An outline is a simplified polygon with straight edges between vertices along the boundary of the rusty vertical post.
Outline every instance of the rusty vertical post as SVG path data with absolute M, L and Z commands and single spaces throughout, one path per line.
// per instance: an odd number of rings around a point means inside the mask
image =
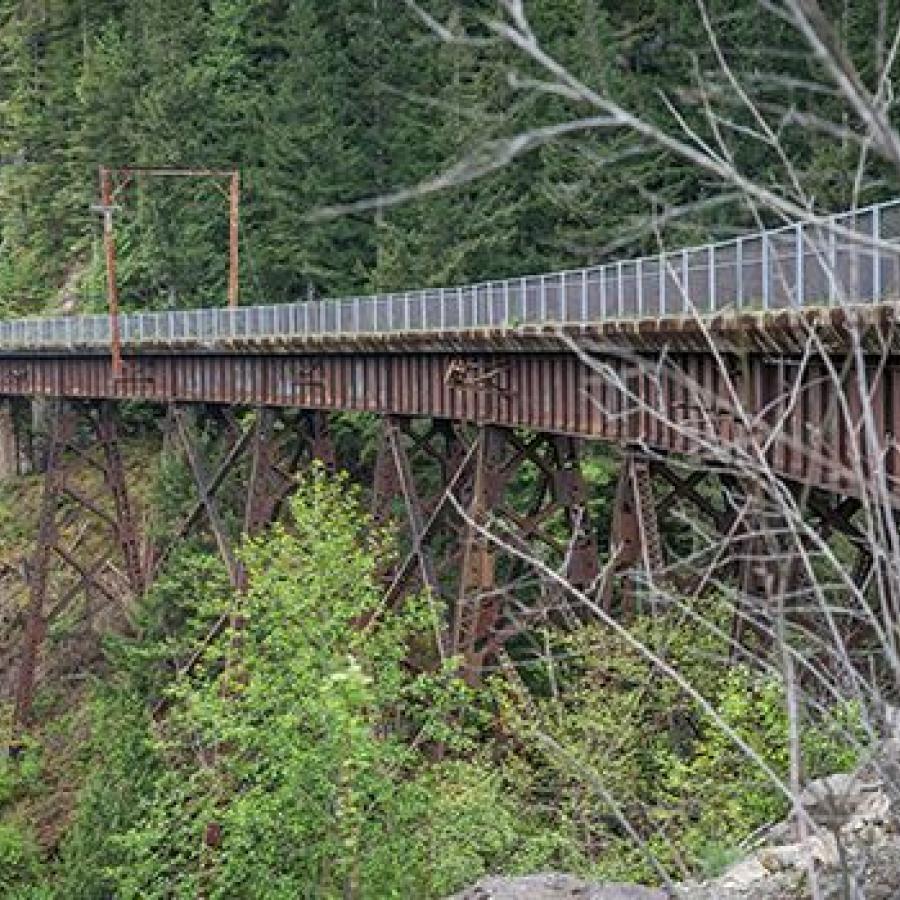
M 102 445 L 104 458 L 104 478 L 113 501 L 115 511 L 114 532 L 123 557 L 130 586 L 136 597 L 142 595 L 146 587 L 146 572 L 138 534 L 138 529 L 127 488 L 125 469 L 120 451 L 115 409 L 110 401 L 102 401 L 99 406 L 96 424 L 97 435 Z
M 276 450 L 274 442 L 275 411 L 270 407 L 261 407 L 256 410 L 256 420 L 253 430 L 253 440 L 243 530 L 245 535 L 252 536 L 256 534 L 272 521 L 284 492 L 284 485 L 276 486 L 272 483 L 276 477 Z M 282 481 L 287 476 L 281 475 Z
M 372 504 L 371 508 L 373 521 L 378 527 L 386 527 L 390 521 L 392 509 L 395 501 L 402 496 L 399 476 L 388 431 L 392 427 L 390 417 L 384 417 L 381 422 L 373 473 Z
M 613 571 L 620 574 L 637 565 L 649 575 L 663 567 L 663 554 L 656 508 L 652 493 L 652 479 L 648 461 L 639 458 L 634 451 L 627 451 L 620 471 L 612 517 L 610 533 L 610 556 L 613 561 Z M 612 584 L 608 582 L 603 600 L 606 609 L 610 609 Z M 625 589 L 625 606 L 629 606 L 632 591 Z
M 553 476 L 553 498 L 565 507 L 569 526 L 571 543 L 566 573 L 572 584 L 580 588 L 586 588 L 594 584 L 599 574 L 599 563 L 596 537 L 591 526 L 588 504 L 588 490 L 581 467 L 581 445 L 577 439 L 556 437 L 555 441 L 558 467 Z
M 231 175 L 230 188 L 229 244 L 229 263 L 228 304 L 229 308 L 235 308 L 238 304 L 239 278 L 239 202 L 240 178 L 239 173 L 236 169 Z
M 450 647 L 451 653 L 461 655 L 463 660 L 463 677 L 472 684 L 480 678 L 480 659 L 476 645 L 479 637 L 489 632 L 497 620 L 500 610 L 495 573 L 495 556 L 486 537 L 480 531 L 486 524 L 492 509 L 503 490 L 504 480 L 501 474 L 506 435 L 502 429 L 489 426 L 481 429 L 476 450 L 471 496 L 463 529 L 462 564 L 457 605 L 454 617 Z
M 227 569 L 231 586 L 236 590 L 242 589 L 242 575 L 233 551 L 231 543 L 211 487 L 212 483 L 206 473 L 203 461 L 190 433 L 184 410 L 177 404 L 172 404 L 172 411 L 175 425 L 196 486 L 199 498 L 214 536 L 220 556 Z
M 64 484 L 63 453 L 73 427 L 71 412 L 60 404 L 55 404 L 51 425 L 47 452 L 43 495 L 39 516 L 37 542 L 29 567 L 28 576 L 30 598 L 25 617 L 24 640 L 15 691 L 13 718 L 13 741 L 15 742 L 28 720 L 33 700 L 36 673 L 41 649 L 47 631 L 46 600 L 50 563 L 57 536 L 57 506 Z
M 324 411 L 312 411 L 310 415 L 309 423 L 310 431 L 310 446 L 312 458 L 322 463 L 329 472 L 337 472 L 337 455 L 330 428 L 329 414 Z
M 0 481 L 18 475 L 19 463 L 19 455 L 15 417 L 13 407 L 13 399 L 0 399 Z
M 122 378 L 121 343 L 118 312 L 118 298 L 116 272 L 116 251 L 113 227 L 112 184 L 111 172 L 106 166 L 99 166 L 101 202 L 104 226 L 104 240 L 107 274 L 107 294 L 110 323 L 110 339 L 113 379 L 118 380 Z

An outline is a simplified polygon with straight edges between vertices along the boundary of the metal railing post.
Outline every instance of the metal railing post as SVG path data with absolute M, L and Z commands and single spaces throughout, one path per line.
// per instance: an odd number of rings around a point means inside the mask
M 540 319 L 541 323 L 545 323 L 547 319 L 547 308 L 546 285 L 546 278 L 544 274 L 540 275 L 539 290 L 540 294 L 539 301 Z
M 617 261 L 617 288 L 618 292 L 617 307 L 617 314 L 620 319 L 624 316 L 624 299 L 623 276 L 623 265 L 622 261 Z
M 568 302 L 566 288 L 566 272 L 564 271 L 560 273 L 561 315 L 563 323 L 568 321 Z
M 837 249 L 835 228 L 836 224 L 836 219 L 833 215 L 829 220 L 828 243 L 828 263 L 829 285 L 829 302 L 832 306 L 837 300 L 838 294 L 837 255 Z
M 664 316 L 666 312 L 666 254 L 661 252 L 659 258 L 659 285 L 658 312 L 659 316 Z
M 446 325 L 445 293 L 445 290 L 442 286 L 439 290 L 439 330 L 444 332 Z
M 769 260 L 769 244 L 767 232 L 763 231 L 762 236 L 761 261 L 762 304 L 764 310 L 768 310 L 770 305 Z
M 607 266 L 605 265 L 599 269 L 600 277 L 600 290 L 601 312 L 601 319 L 606 320 L 608 310 L 607 291 Z
M 510 284 L 508 279 L 503 281 L 504 287 L 504 327 L 509 327 L 510 323 Z
M 743 285 L 743 269 L 744 243 L 743 238 L 738 238 L 736 242 L 735 254 L 736 278 L 736 305 L 739 310 L 743 307 L 744 294 Z
M 523 276 L 520 280 L 520 313 L 521 323 L 525 323 L 527 320 L 527 279 Z
M 587 269 L 582 269 L 582 280 L 581 309 L 581 319 L 582 323 L 586 323 L 588 320 L 588 274 Z
M 881 252 L 879 247 L 881 235 L 881 207 L 875 206 L 872 213 L 873 219 L 872 225 L 873 247 L 873 301 L 877 301 L 881 295 L 881 285 L 882 281 L 881 272 Z
M 798 307 L 802 305 L 805 297 L 804 282 L 804 246 L 803 224 L 798 222 L 795 227 L 795 279 L 796 301 L 794 305 Z
M 639 318 L 643 315 L 643 258 L 638 258 L 635 265 L 636 293 L 636 298 L 637 314 Z
M 687 249 L 681 250 L 682 258 L 681 262 L 682 274 L 682 313 L 687 314 L 689 303 L 688 297 L 689 287 L 689 258 Z
M 714 245 L 710 244 L 707 251 L 708 261 L 708 277 L 709 309 L 711 313 L 717 311 L 716 294 L 715 250 Z

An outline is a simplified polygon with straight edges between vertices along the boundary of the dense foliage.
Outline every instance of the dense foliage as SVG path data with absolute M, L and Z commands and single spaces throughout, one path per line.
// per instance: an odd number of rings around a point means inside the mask
M 562 868 L 613 878 L 658 881 L 663 873 L 715 870 L 750 831 L 785 814 L 785 797 L 697 705 L 632 646 L 607 629 L 592 625 L 548 637 L 548 654 L 511 679 L 503 675 L 475 690 L 453 676 L 453 662 L 418 668 L 408 664 L 410 646 L 427 647 L 439 611 L 414 599 L 395 615 L 367 619 L 381 601 L 375 572 L 389 547 L 362 510 L 357 491 L 319 471 L 304 480 L 291 504 L 290 521 L 244 547 L 251 588 L 241 598 L 231 595 L 216 559 L 188 547 L 144 603 L 141 638 L 110 641 L 111 670 L 95 688 L 79 799 L 56 864 L 43 864 L 24 823 L 7 819 L 0 830 L 0 882 L 10 897 L 111 898 L 441 897 L 486 872 Z M 703 618 L 684 620 L 673 613 L 635 619 L 630 633 L 689 677 L 719 715 L 780 775 L 786 774 L 788 729 L 781 686 L 726 663 L 714 604 Z M 852 706 L 822 713 L 804 735 L 810 775 L 844 768 L 854 761 Z M 0 770 L 0 810 L 41 791 L 40 747 Z M 168 663 L 199 641 L 224 608 L 242 624 L 209 644 L 199 667 L 173 682 Z M 150 712 L 163 695 L 169 704 L 164 717 Z
M 244 628 L 225 634 L 208 649 L 202 668 L 170 690 L 171 706 L 164 725 L 153 728 L 142 710 L 148 642 L 120 647 L 123 676 L 115 688 L 105 688 L 95 704 L 93 777 L 88 779 L 77 818 L 64 850 L 62 895 L 69 897 L 196 897 L 379 897 L 439 896 L 490 867 L 519 868 L 545 862 L 538 818 L 519 803 L 507 774 L 492 767 L 474 738 L 480 725 L 479 701 L 449 672 L 414 673 L 404 664 L 410 640 L 433 627 L 429 609 L 416 604 L 368 629 L 358 623 L 380 603 L 374 573 L 381 550 L 353 493 L 319 473 L 304 483 L 293 502 L 291 531 L 280 528 L 245 549 L 251 588 L 239 602 Z M 182 598 L 199 620 L 232 601 L 212 578 L 202 583 L 187 574 L 205 566 L 193 557 L 181 571 L 190 593 Z M 202 837 L 213 822 L 222 839 L 205 846 Z
M 17 313 L 77 302 L 83 310 L 102 304 L 103 278 L 95 212 L 97 164 L 239 167 L 242 173 L 242 289 L 245 300 L 270 301 L 522 274 L 650 247 L 657 239 L 647 214 L 701 203 L 695 214 L 664 219 L 664 234 L 673 243 L 707 238 L 752 223 L 731 192 L 684 162 L 621 130 L 584 131 L 536 149 L 482 178 L 406 204 L 323 221 L 306 218 L 323 205 L 374 197 L 420 182 L 466 159 L 490 170 L 491 148 L 510 135 L 593 113 L 590 108 L 521 83 L 541 74 L 485 27 L 483 17 L 499 14 L 494 0 L 432 0 L 422 5 L 457 34 L 468 29 L 470 42 L 443 43 L 401 0 L 118 0 L 17 2 L 0 2 L 0 302 Z M 822 74 L 794 28 L 754 2 L 710 4 L 722 51 L 754 101 L 769 115 L 782 143 L 781 153 L 747 128 L 756 126 L 743 103 L 718 99 L 729 91 L 694 5 L 667 0 L 622 4 L 591 0 L 530 0 L 526 6 L 540 42 L 576 74 L 670 133 L 683 134 L 682 125 L 730 153 L 745 175 L 797 198 L 799 190 L 825 208 L 849 204 L 857 178 L 857 145 L 802 126 L 804 112 L 845 125 L 848 113 L 830 91 L 809 87 Z M 223 302 L 227 251 L 227 202 L 214 183 L 137 179 L 116 198 L 121 282 L 125 304 L 141 308 Z M 878 4 L 867 0 L 832 9 L 846 47 L 864 77 L 872 78 L 879 57 L 872 44 Z M 863 201 L 891 191 L 876 158 L 867 157 L 860 172 Z M 708 98 L 716 99 L 718 120 L 708 114 Z

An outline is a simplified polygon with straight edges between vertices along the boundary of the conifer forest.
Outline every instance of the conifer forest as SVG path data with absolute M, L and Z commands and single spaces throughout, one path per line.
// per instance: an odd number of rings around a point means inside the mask
M 900 134 L 900 3 L 881 0 L 0 0 L 0 320 L 109 318 L 112 291 L 122 315 L 295 304 L 298 311 L 341 298 L 384 295 L 435 303 L 484 282 L 507 304 L 485 324 L 424 334 L 280 338 L 265 345 L 158 345 L 142 356 L 131 344 L 110 389 L 57 387 L 117 351 L 68 341 L 63 350 L 0 345 L 0 894 L 11 900 L 407 900 L 751 900 L 900 898 L 900 454 L 893 417 L 900 412 Z M 292 391 L 310 401 L 200 399 L 207 359 L 228 367 L 233 391 Z M 636 259 L 642 260 L 630 322 L 606 321 Z M 578 328 L 546 311 L 548 282 L 582 310 Z M 511 313 L 509 278 L 522 304 L 538 290 L 544 322 Z M 255 375 L 268 353 L 294 364 L 293 376 Z M 164 370 L 187 387 L 160 402 Z M 646 309 L 667 288 L 679 309 Z M 592 272 L 604 314 L 590 322 Z M 442 395 L 452 413 L 426 412 Z M 116 173 L 108 195 L 98 172 Z

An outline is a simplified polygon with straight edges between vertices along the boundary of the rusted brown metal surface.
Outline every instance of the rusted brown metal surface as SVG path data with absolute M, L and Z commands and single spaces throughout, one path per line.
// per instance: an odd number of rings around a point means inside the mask
M 142 594 L 146 586 L 146 561 L 139 536 L 139 531 L 130 499 L 120 447 L 115 406 L 106 400 L 99 404 L 95 427 L 96 433 L 103 451 L 105 465 L 103 473 L 107 488 L 113 500 L 114 517 L 112 523 L 125 564 L 128 577 L 135 596 Z
M 226 529 L 220 513 L 217 500 L 210 488 L 212 482 L 206 472 L 205 462 L 198 450 L 198 443 L 191 431 L 187 414 L 181 406 L 176 404 L 173 408 L 173 414 L 178 435 L 192 474 L 199 498 L 205 512 L 207 520 L 214 535 L 219 554 L 226 567 L 232 587 L 239 589 L 243 587 L 242 573 L 234 552 L 231 539 Z
M 893 437 L 900 428 L 900 358 L 872 359 L 863 372 L 839 359 L 833 364 L 842 374 L 847 403 L 834 409 L 833 372 L 820 357 L 801 364 L 794 358 L 753 355 L 723 359 L 707 353 L 669 353 L 663 366 L 653 357 L 601 354 L 581 358 L 571 353 L 472 356 L 468 361 L 471 371 L 495 372 L 498 390 L 484 391 L 446 382 L 447 369 L 459 362 L 457 354 L 412 355 L 216 355 L 140 356 L 129 363 L 144 376 L 136 382 L 116 382 L 103 356 L 54 356 L 0 357 L 0 383 L 6 396 L 129 399 L 297 408 L 313 411 L 356 410 L 406 417 L 423 417 L 536 431 L 702 457 L 713 454 L 738 459 L 765 436 L 767 461 L 780 476 L 847 494 L 857 493 L 876 456 L 882 457 L 890 493 L 900 494 L 900 452 Z M 871 440 L 859 440 L 864 414 L 871 417 Z M 321 383 L 312 384 L 303 375 L 313 367 L 321 373 Z
M 754 568 L 758 527 L 740 518 L 742 469 L 767 466 L 776 477 L 815 490 L 807 507 L 824 534 L 840 531 L 856 553 L 858 583 L 872 576 L 871 555 L 853 517 L 876 471 L 883 473 L 888 496 L 900 507 L 900 345 L 895 336 L 893 307 L 870 308 L 854 325 L 848 311 L 805 310 L 753 317 L 712 320 L 702 329 L 695 320 L 656 320 L 559 330 L 547 327 L 350 339 L 336 335 L 294 346 L 269 341 L 232 349 L 193 347 L 135 354 L 125 347 L 124 378 L 117 377 L 103 353 L 0 355 L 0 396 L 100 401 L 97 430 L 113 504 L 111 510 L 48 477 L 48 497 L 63 491 L 114 529 L 133 587 L 149 583 L 165 556 L 165 549 L 152 563 L 142 558 L 127 495 L 114 424 L 115 401 L 128 399 L 167 404 L 198 489 L 198 501 L 173 533 L 181 537 L 203 520 L 209 523 L 236 588 L 245 583 L 218 505 L 221 484 L 247 471 L 244 530 L 252 534 L 274 519 L 300 462 L 318 459 L 331 469 L 338 465 L 328 419 L 332 412 L 359 411 L 382 415 L 385 427 L 374 472 L 376 512 L 381 523 L 399 517 L 400 555 L 396 570 L 384 574 L 388 606 L 420 586 L 449 611 L 439 642 L 441 654 L 461 657 L 464 676 L 475 682 L 509 642 L 542 620 L 577 615 L 564 595 L 526 570 L 517 554 L 540 546 L 576 587 L 597 588 L 600 556 L 580 465 L 584 442 L 599 441 L 621 446 L 626 456 L 612 523 L 613 571 L 660 570 L 667 564 L 657 519 L 676 501 L 693 507 L 730 549 L 720 564 L 744 584 L 746 594 L 765 596 L 770 573 Z M 188 410 L 212 404 L 220 414 L 209 417 L 227 438 L 219 465 L 209 468 L 198 453 Z M 87 588 L 102 590 L 94 572 L 47 538 L 49 524 L 37 544 L 62 557 Z M 33 579 L 27 642 L 40 645 L 46 589 Z M 526 505 L 506 492 L 526 464 L 532 473 Z M 703 460 L 703 472 L 681 472 L 664 464 L 674 456 Z M 508 546 L 501 552 L 483 534 L 486 527 L 501 528 Z M 724 500 L 699 482 L 710 473 L 719 479 Z M 850 327 L 864 353 L 848 357 Z M 233 412 L 236 406 L 256 408 L 254 423 Z M 817 352 L 803 355 L 812 334 Z
M 53 412 L 45 464 L 46 468 L 42 501 L 39 516 L 35 550 L 29 565 L 29 600 L 25 621 L 24 636 L 15 691 L 13 718 L 13 737 L 27 723 L 34 697 L 36 671 L 47 628 L 47 594 L 49 570 L 57 535 L 57 510 L 64 482 L 63 459 L 65 444 L 71 436 L 74 426 L 71 410 L 57 407 Z
M 400 539 L 401 561 L 386 593 L 387 606 L 418 586 L 447 609 L 437 644 L 443 658 L 456 657 L 461 675 L 472 683 L 479 681 L 486 667 L 495 664 L 506 644 L 538 622 L 561 616 L 571 619 L 570 598 L 555 585 L 535 576 L 523 558 L 534 551 L 570 576 L 579 587 L 591 590 L 598 580 L 599 558 L 596 539 L 587 512 L 587 493 L 580 467 L 580 442 L 545 434 L 523 435 L 502 427 L 455 426 L 446 420 L 419 423 L 408 419 L 388 418 L 376 470 L 377 500 L 393 499 L 394 532 Z M 502 535 L 502 543 L 496 545 L 490 534 Z

